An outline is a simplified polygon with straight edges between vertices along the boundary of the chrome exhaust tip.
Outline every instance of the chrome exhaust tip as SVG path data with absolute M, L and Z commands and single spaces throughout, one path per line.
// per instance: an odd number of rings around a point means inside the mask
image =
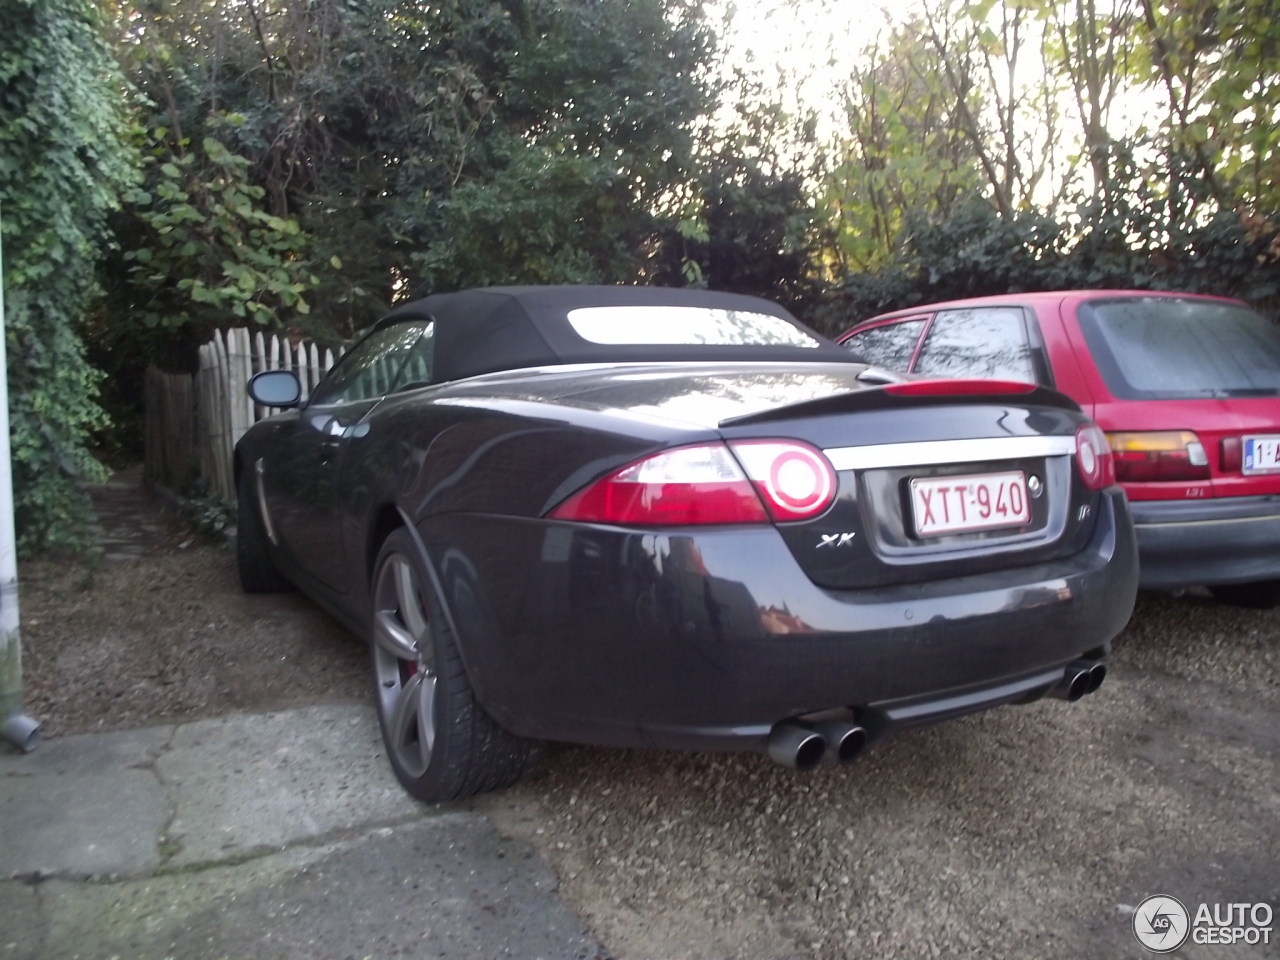
M 1097 690 L 1106 677 L 1106 665 L 1100 661 L 1079 660 L 1069 664 L 1064 670 L 1063 676 L 1048 692 L 1049 696 L 1073 702 L 1077 701 L 1084 696 Z
M 781 765 L 800 771 L 812 769 L 820 762 L 826 749 L 826 743 L 821 735 L 813 730 L 793 723 L 784 722 L 775 726 L 768 739 L 767 751 L 770 758 Z
M 840 763 L 847 763 L 858 757 L 869 741 L 868 731 L 861 726 L 844 721 L 834 720 L 817 724 L 815 730 L 824 740 L 827 748 Z
M 1107 674 L 1107 667 L 1103 662 L 1097 661 L 1090 667 L 1089 674 L 1089 684 L 1088 693 L 1092 693 L 1099 689 Z

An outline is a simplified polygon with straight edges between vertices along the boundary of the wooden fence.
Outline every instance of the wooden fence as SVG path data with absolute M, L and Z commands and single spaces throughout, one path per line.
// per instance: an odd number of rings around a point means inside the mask
M 166 374 L 150 367 L 146 382 L 146 481 L 181 493 L 197 475 L 204 478 L 207 492 L 234 503 L 233 452 L 235 443 L 255 422 L 279 411 L 255 404 L 246 393 L 247 382 L 257 371 L 291 369 L 299 376 L 304 400 L 335 361 L 332 350 L 320 351 L 316 344 L 304 341 L 293 344 L 275 334 L 266 339 L 260 331 L 251 335 L 247 329 L 238 328 L 219 333 L 199 350 L 198 374 Z
M 144 475 L 148 487 L 159 485 L 175 491 L 184 491 L 197 478 L 199 467 L 196 439 L 197 433 L 197 413 L 193 389 L 193 377 L 188 374 L 166 374 L 151 365 L 145 373 L 145 456 Z

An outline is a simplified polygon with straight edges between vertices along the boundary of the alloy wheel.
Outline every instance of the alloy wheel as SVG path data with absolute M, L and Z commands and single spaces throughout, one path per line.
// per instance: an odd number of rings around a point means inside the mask
M 437 681 L 433 639 L 419 579 L 409 559 L 400 553 L 390 553 L 379 571 L 374 597 L 373 658 L 378 706 L 389 750 L 402 771 L 411 778 L 422 777 L 430 763 L 435 739 L 435 700 Z

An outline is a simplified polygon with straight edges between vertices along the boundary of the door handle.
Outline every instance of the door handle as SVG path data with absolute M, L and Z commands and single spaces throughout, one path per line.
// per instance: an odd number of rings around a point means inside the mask
M 341 423 L 335 418 L 327 424 L 324 437 L 319 444 L 319 454 L 322 461 L 328 461 L 337 454 L 340 448 L 341 441 L 345 435 L 345 430 Z

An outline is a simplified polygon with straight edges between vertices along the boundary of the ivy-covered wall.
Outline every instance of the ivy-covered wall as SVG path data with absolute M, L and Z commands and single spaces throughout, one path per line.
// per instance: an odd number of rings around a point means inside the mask
M 100 376 L 87 364 L 76 328 L 96 288 L 95 267 L 105 236 L 106 219 L 136 167 L 123 138 L 123 99 L 116 84 L 116 64 L 98 29 L 96 8 L 87 0 L 5 0 L 0 5 L 0 220 L 2 224 L 7 348 L 15 504 L 20 551 L 84 545 L 89 506 L 78 482 L 102 476 L 103 469 L 86 448 L 91 432 L 105 424 L 96 399 Z

